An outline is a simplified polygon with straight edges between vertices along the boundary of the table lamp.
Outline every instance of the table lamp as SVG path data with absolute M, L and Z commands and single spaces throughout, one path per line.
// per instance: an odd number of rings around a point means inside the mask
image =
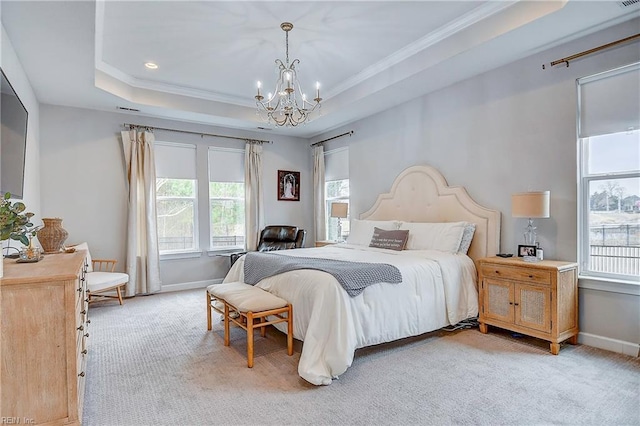
M 524 232 L 525 245 L 536 245 L 536 228 L 533 224 L 533 218 L 550 218 L 550 191 L 536 191 L 532 192 L 517 193 L 512 195 L 512 217 L 519 218 L 529 218 L 528 225 Z
M 342 218 L 346 218 L 348 213 L 348 203 L 334 202 L 331 205 L 330 217 L 338 218 L 338 223 L 337 227 L 338 233 L 338 241 L 342 241 L 342 235 L 341 222 Z

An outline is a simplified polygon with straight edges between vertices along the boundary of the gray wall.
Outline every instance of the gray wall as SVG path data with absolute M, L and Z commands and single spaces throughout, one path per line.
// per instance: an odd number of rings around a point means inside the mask
M 0 66 L 28 112 L 27 137 L 25 164 L 24 192 L 22 200 L 27 207 L 27 211 L 34 212 L 36 221 L 40 213 L 40 163 L 39 159 L 40 133 L 40 105 L 18 58 L 11 42 L 2 25 L 0 36 Z M 12 240 L 11 245 L 17 246 L 21 244 Z M 5 241 L 3 247 L 9 243 Z
M 635 42 L 574 61 L 569 68 L 563 66 L 548 68 L 551 61 L 637 33 L 640 21 L 636 20 L 536 54 L 349 125 L 318 136 L 314 141 L 350 130 L 356 131 L 352 137 L 340 139 L 328 148 L 349 145 L 351 206 L 354 218 L 370 208 L 379 193 L 388 192 L 395 177 L 408 166 L 423 164 L 434 166 L 442 172 L 450 185 L 463 185 L 477 202 L 502 212 L 501 251 L 514 253 L 523 240 L 522 233 L 527 219 L 511 219 L 511 193 L 537 189 L 551 191 L 551 218 L 537 220 L 538 236 L 545 251 L 545 258 L 573 261 L 577 260 L 577 198 L 576 79 L 640 60 L 640 50 Z M 637 354 L 640 341 L 640 299 L 637 286 L 627 286 L 635 295 L 586 288 L 590 284 L 580 280 L 580 324 L 583 341 L 609 348 L 624 346 L 626 352 Z M 542 63 L 547 63 L 547 69 L 542 71 Z
M 124 263 L 126 224 L 127 187 L 120 134 L 124 122 L 226 135 L 272 140 L 274 144 L 265 144 L 263 162 L 265 217 L 265 224 L 289 224 L 312 230 L 312 189 L 311 162 L 308 143 L 300 139 L 273 135 L 266 135 L 124 114 L 49 105 L 41 105 L 42 150 L 41 155 L 42 216 L 47 217 L 62 217 L 64 228 L 69 232 L 67 244 L 87 241 L 94 257 L 118 258 L 118 269 L 123 271 Z M 161 260 L 161 275 L 163 290 L 201 286 L 223 278 L 228 269 L 228 257 L 207 256 L 205 241 L 200 245 L 205 252 L 198 258 Z M 301 202 L 277 201 L 277 169 L 301 171 Z M 159 131 L 155 132 L 156 140 L 189 143 L 204 147 L 210 145 L 244 149 L 244 142 L 233 140 Z M 207 217 L 207 203 L 200 203 L 200 210 L 204 209 L 203 217 Z

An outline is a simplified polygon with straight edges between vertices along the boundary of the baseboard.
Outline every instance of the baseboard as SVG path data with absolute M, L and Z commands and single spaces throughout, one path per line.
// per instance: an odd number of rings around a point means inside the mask
M 189 282 L 173 284 L 163 285 L 160 292 L 162 293 L 178 291 L 194 289 L 201 288 L 205 288 L 209 286 L 209 285 L 222 283 L 223 278 L 218 278 L 218 279 Z
M 578 342 L 585 345 L 614 352 L 636 357 L 640 356 L 640 345 L 633 343 L 588 333 L 580 332 L 578 336 Z

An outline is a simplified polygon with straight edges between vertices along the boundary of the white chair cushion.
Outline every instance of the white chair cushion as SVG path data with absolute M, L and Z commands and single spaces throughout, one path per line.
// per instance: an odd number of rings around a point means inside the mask
M 87 284 L 88 290 L 93 293 L 102 291 L 117 287 L 117 286 L 126 284 L 129 280 L 128 274 L 116 272 L 99 272 L 90 272 L 86 274 Z
M 210 285 L 207 290 L 214 298 L 224 300 L 235 307 L 241 312 L 259 312 L 284 307 L 289 303 L 285 300 L 257 287 L 239 282 L 232 282 L 230 283 Z

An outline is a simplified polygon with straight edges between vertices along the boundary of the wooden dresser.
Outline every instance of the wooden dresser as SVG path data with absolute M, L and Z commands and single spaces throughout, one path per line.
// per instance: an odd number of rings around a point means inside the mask
M 323 247 L 329 245 L 337 244 L 337 242 L 335 241 L 325 240 L 315 241 L 315 247 Z
M 489 325 L 514 331 L 549 341 L 551 354 L 557 355 L 559 351 L 561 342 L 567 340 L 573 344 L 577 343 L 578 327 L 578 306 L 577 263 L 546 260 L 533 263 L 523 261 L 522 258 L 505 258 L 493 257 L 478 259 L 479 283 L 479 312 L 480 332 L 487 333 Z
M 47 255 L 40 262 L 19 264 L 9 259 L 4 259 L 4 276 L 0 281 L 0 365 L 0 419 L 15 424 L 77 425 L 81 423 L 88 333 L 87 326 L 88 297 L 85 284 L 86 263 L 84 250 L 76 253 Z

